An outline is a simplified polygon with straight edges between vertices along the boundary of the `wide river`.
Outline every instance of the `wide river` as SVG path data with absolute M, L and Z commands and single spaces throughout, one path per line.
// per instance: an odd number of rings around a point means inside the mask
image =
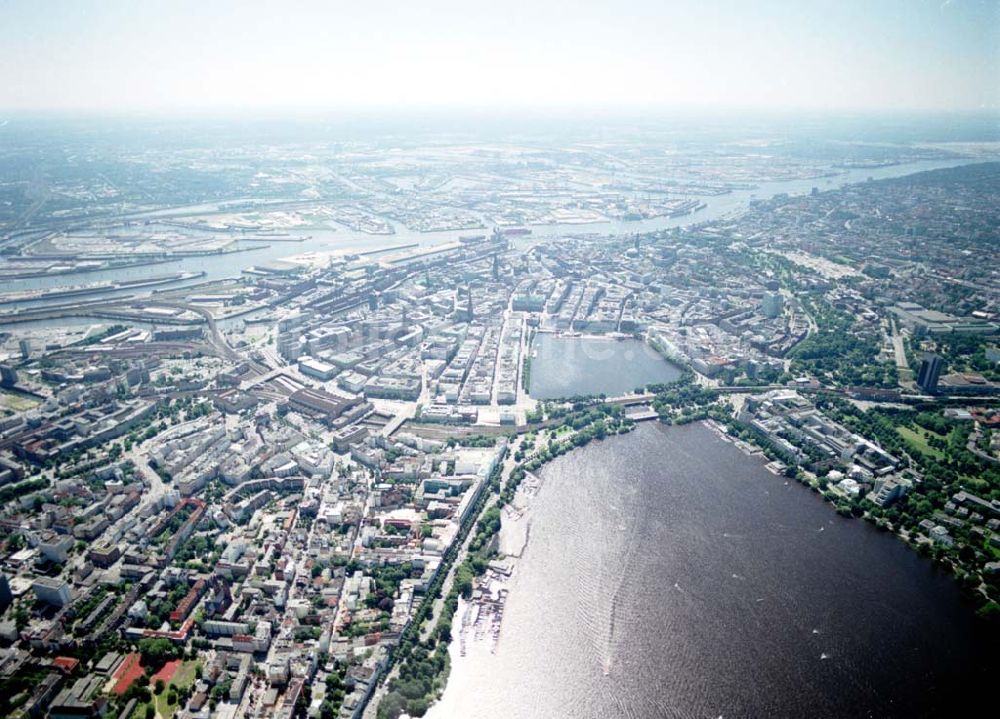
M 308 252 L 369 251 L 405 244 L 433 245 L 456 241 L 462 235 L 489 233 L 490 229 L 419 232 L 391 221 L 396 233 L 390 236 L 367 234 L 342 227 L 336 230 L 307 230 L 293 235 L 306 234 L 311 238 L 302 242 L 242 241 L 238 245 L 248 251 L 232 254 L 184 258 L 164 263 L 75 275 L 41 277 L 0 282 L 0 289 L 7 291 L 48 288 L 110 280 L 133 280 L 182 271 L 201 271 L 206 275 L 198 281 L 215 280 L 239 276 L 242 270 L 255 264 Z M 746 209 L 752 198 L 766 199 L 781 193 L 796 195 L 809 193 L 813 187 L 826 190 L 869 179 L 884 179 L 930 170 L 967 164 L 975 160 L 962 158 L 951 160 L 926 160 L 883 167 L 847 170 L 833 177 L 799 180 L 763 182 L 753 190 L 739 190 L 723 195 L 705 198 L 706 208 L 693 214 L 673 218 L 663 217 L 640 221 L 615 221 L 578 225 L 535 225 L 531 236 L 517 238 L 517 245 L 526 245 L 571 234 L 596 233 L 616 236 L 677 227 L 711 220 Z M 147 213 L 147 217 L 164 216 L 186 211 L 213 212 L 214 204 Z M 22 302 L 19 306 L 40 306 L 68 301 L 64 298 L 45 301 Z
M 996 673 L 995 646 L 990 646 L 952 579 L 893 537 L 862 521 L 840 518 L 815 493 L 775 475 L 704 426 L 666 427 L 655 423 L 568 454 L 545 467 L 539 492 L 529 500 L 530 538 L 510 580 L 508 599 L 495 654 L 488 640 L 476 642 L 461 657 L 457 632 L 451 648 L 452 673 L 443 698 L 427 715 L 433 719 L 599 719 L 665 717 L 807 717 L 811 718 L 973 716 L 959 710 L 960 696 L 985 698 L 992 690 L 986 678 Z

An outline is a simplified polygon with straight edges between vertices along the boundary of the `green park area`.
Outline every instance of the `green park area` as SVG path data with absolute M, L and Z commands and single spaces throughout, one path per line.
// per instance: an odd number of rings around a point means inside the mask
M 195 661 L 188 661 L 180 662 L 175 660 L 166 664 L 162 670 L 153 676 L 153 703 L 158 717 L 165 719 L 174 715 L 178 709 L 180 702 L 188 697 L 197 677 L 199 662 Z M 157 693 L 160 688 L 159 681 L 163 681 L 162 690 Z
M 131 716 L 137 719 L 172 719 L 191 697 L 194 685 L 202 671 L 201 662 L 194 659 L 184 659 L 185 654 L 165 638 L 146 638 L 139 641 L 139 652 L 131 655 L 116 674 L 117 685 L 113 691 L 120 706 L 131 699 L 136 699 L 137 703 Z
M 930 444 L 930 432 L 919 426 L 913 428 L 906 426 L 897 426 L 896 430 L 910 446 L 919 451 L 936 459 L 945 459 L 945 453 L 941 450 L 935 447 Z

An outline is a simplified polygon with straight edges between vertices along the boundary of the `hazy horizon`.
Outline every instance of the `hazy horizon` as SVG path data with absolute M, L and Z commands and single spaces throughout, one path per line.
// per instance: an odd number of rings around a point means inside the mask
M 436 0 L 416 6 L 379 1 L 364 4 L 301 2 L 280 10 L 266 3 L 125 3 L 117 0 L 91 5 L 67 2 L 39 4 L 13 0 L 0 4 L 0 112 L 168 113 L 402 111 L 411 108 L 433 111 L 507 109 L 657 112 L 693 111 L 995 112 L 1000 106 L 1000 3 L 989 0 L 765 2 L 753 7 L 730 1 L 549 2 L 539 5 L 518 0 L 503 5 Z

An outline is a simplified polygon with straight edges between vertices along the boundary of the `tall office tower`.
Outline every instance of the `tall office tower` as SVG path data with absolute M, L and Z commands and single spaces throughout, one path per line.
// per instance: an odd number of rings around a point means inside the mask
M 922 358 L 917 377 L 917 385 L 926 392 L 931 393 L 935 392 L 941 372 L 943 368 L 943 360 L 938 354 L 925 354 Z
M 777 293 L 769 293 L 764 296 L 761 305 L 762 312 L 766 318 L 776 318 L 781 315 L 783 308 L 783 297 Z

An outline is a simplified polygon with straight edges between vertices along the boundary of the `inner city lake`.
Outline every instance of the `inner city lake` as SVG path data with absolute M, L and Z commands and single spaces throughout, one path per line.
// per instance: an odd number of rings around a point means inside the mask
M 612 339 L 601 337 L 570 337 L 542 333 L 535 337 L 531 349 L 530 395 L 537 399 L 550 399 L 576 396 L 604 394 L 610 396 L 620 395 L 649 384 L 668 383 L 677 380 L 682 374 L 681 369 L 665 360 L 647 344 L 637 339 Z

